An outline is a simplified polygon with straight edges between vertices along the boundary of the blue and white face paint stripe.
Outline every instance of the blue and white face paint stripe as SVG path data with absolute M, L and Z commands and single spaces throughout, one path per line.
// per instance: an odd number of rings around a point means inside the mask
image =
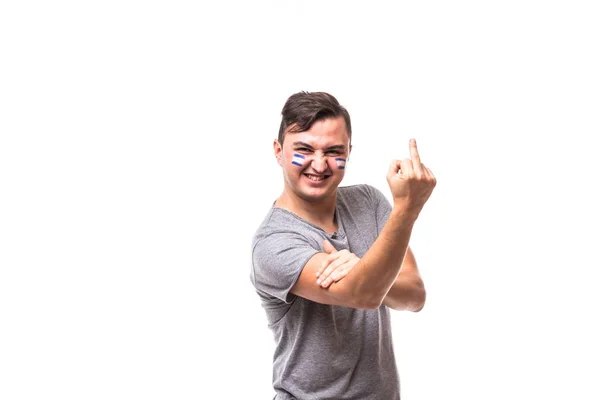
M 291 163 L 296 166 L 301 167 L 304 165 L 305 160 L 305 156 L 301 155 L 302 154 L 295 153 L 293 156 L 292 162 Z
M 346 160 L 342 158 L 335 158 L 335 160 L 337 164 L 338 169 L 342 169 L 341 170 L 345 169 Z

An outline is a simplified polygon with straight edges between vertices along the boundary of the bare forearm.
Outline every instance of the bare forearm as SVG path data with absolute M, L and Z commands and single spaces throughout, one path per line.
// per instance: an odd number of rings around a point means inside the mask
M 361 297 L 368 308 L 377 308 L 382 302 L 397 278 L 407 250 L 414 223 L 416 218 L 406 212 L 400 207 L 395 207 L 378 238 L 356 265 L 348 277 L 353 283 L 355 295 Z

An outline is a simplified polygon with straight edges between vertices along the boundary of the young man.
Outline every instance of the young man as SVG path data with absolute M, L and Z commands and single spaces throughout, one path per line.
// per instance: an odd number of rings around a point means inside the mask
M 392 206 L 380 191 L 368 185 L 340 187 L 351 148 L 351 126 L 349 112 L 330 94 L 301 92 L 291 96 L 284 105 L 278 139 L 274 141 L 274 154 L 283 171 L 284 189 L 253 237 L 251 280 L 260 298 L 276 342 L 273 369 L 273 384 L 277 400 L 355 399 L 391 400 L 400 398 L 400 389 L 391 336 L 389 309 L 419 311 L 425 303 L 425 290 L 409 242 L 413 225 L 436 184 L 435 176 L 421 163 L 415 140 L 409 141 L 410 159 L 392 161 L 386 176 L 393 198 Z

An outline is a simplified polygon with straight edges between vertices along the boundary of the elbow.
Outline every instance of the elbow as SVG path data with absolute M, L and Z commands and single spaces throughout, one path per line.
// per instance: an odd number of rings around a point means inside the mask
M 412 309 L 413 312 L 420 312 L 424 307 L 426 300 L 426 291 L 424 287 L 421 288 L 415 293 L 414 302 Z

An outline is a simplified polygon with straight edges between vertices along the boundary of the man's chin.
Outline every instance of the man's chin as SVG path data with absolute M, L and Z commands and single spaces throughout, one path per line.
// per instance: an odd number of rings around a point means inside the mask
M 298 195 L 304 200 L 310 202 L 317 202 L 325 200 L 329 198 L 333 193 L 330 187 L 326 188 L 318 188 L 320 189 L 311 188 L 302 190 Z

